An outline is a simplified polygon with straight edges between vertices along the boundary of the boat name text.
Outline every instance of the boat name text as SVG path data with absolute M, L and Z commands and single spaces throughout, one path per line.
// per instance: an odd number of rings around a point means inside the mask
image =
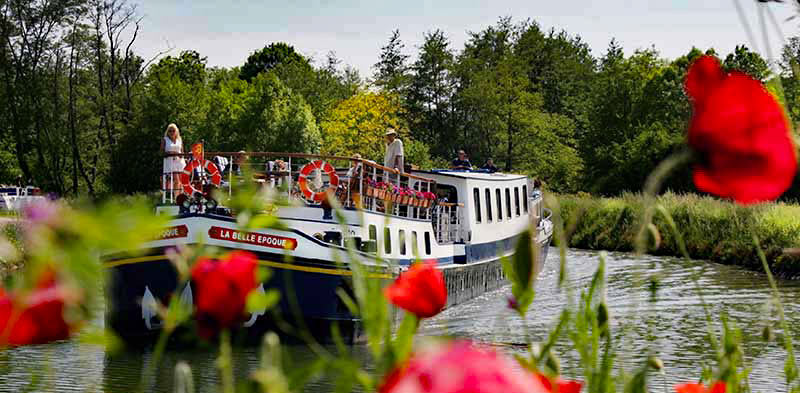
M 297 246 L 297 239 L 265 234 L 239 231 L 221 227 L 213 226 L 208 230 L 209 236 L 213 239 L 231 241 L 273 248 L 294 250 Z

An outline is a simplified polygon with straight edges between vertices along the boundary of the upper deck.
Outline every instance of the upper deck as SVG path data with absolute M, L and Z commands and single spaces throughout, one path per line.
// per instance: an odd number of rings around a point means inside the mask
M 287 198 L 292 207 L 284 211 L 300 213 L 307 222 L 307 215 L 323 213 L 301 212 L 298 207 L 314 207 L 324 209 L 323 220 L 335 221 L 331 211 L 337 205 L 346 210 L 359 210 L 397 219 L 428 223 L 437 242 L 442 244 L 486 242 L 515 236 L 529 225 L 529 193 L 528 178 L 523 175 L 474 171 L 441 170 L 401 172 L 361 158 L 295 153 L 255 152 L 206 152 L 205 156 L 214 166 L 198 165 L 194 170 L 184 171 L 185 181 L 194 186 L 187 191 L 164 187 L 162 191 L 162 203 L 167 206 L 174 206 L 173 214 L 205 212 L 208 207 L 217 214 L 226 210 L 204 202 L 214 198 L 208 183 L 218 175 L 219 189 L 230 196 L 238 186 L 255 183 L 263 191 Z M 161 184 L 168 184 L 166 174 Z

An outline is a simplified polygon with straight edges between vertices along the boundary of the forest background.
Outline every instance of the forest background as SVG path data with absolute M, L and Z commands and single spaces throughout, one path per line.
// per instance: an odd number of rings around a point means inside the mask
M 660 161 L 684 145 L 690 108 L 682 83 L 691 60 L 705 53 L 718 56 L 727 70 L 740 70 L 765 83 L 785 104 L 792 123 L 800 122 L 800 86 L 791 66 L 800 53 L 800 37 L 789 37 L 780 58 L 773 65 L 743 44 L 725 55 L 710 48 L 695 48 L 677 59 L 663 59 L 656 48 L 639 49 L 627 55 L 613 39 L 603 54 L 593 54 L 580 36 L 556 29 L 544 30 L 534 20 L 515 20 L 508 16 L 478 32 L 471 32 L 463 48 L 452 47 L 444 30 L 430 30 L 419 48 L 406 48 L 397 29 L 377 54 L 372 76 L 364 77 L 337 58 L 333 47 L 325 59 L 304 57 L 302 49 L 277 41 L 255 49 L 243 65 L 230 68 L 208 67 L 204 55 L 185 47 L 147 60 L 134 52 L 142 14 L 126 0 L 0 0 L 0 183 L 29 182 L 57 195 L 102 195 L 156 191 L 161 170 L 160 140 L 168 123 L 179 125 L 185 145 L 202 140 L 211 151 L 281 151 L 348 155 L 358 152 L 368 158 L 381 162 L 383 133 L 388 126 L 397 129 L 406 146 L 407 162 L 425 168 L 446 167 L 458 149 L 466 150 L 474 166 L 491 157 L 502 170 L 528 174 L 542 179 L 550 190 L 565 193 L 584 191 L 605 196 L 640 190 L 645 179 Z M 679 192 L 694 191 L 688 169 L 669 179 L 664 188 Z M 792 200 L 800 199 L 800 179 L 783 197 Z

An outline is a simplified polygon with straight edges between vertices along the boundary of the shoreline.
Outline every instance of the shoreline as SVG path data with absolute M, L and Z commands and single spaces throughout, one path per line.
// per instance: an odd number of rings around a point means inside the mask
M 672 217 L 684 242 L 690 258 L 743 267 L 750 270 L 763 272 L 762 264 L 758 256 L 753 238 L 757 236 L 771 270 L 775 275 L 784 279 L 800 279 L 800 206 L 782 203 L 766 203 L 747 207 L 705 196 L 686 194 L 665 193 L 654 200 Z M 560 209 L 568 236 L 568 246 L 585 250 L 634 251 L 636 238 L 644 210 L 644 197 L 640 194 L 627 193 L 617 197 L 608 198 L 585 195 L 565 195 L 553 194 L 559 206 L 550 206 L 555 212 Z M 663 215 L 657 211 L 652 221 L 657 229 L 658 236 L 649 235 L 650 247 L 646 253 L 659 256 L 683 257 L 678 240 Z

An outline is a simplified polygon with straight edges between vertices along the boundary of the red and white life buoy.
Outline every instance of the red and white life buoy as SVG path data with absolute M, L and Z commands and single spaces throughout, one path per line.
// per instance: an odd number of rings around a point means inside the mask
M 320 160 L 316 160 L 307 164 L 301 168 L 298 180 L 299 186 L 305 199 L 309 201 L 322 202 L 325 198 L 326 193 L 330 188 L 335 190 L 338 186 L 339 178 L 334 167 L 330 163 Z M 327 188 L 316 191 L 311 190 L 307 177 L 315 170 L 322 170 L 329 178 L 329 187 Z
M 194 193 L 202 193 L 202 190 L 195 188 L 191 181 L 192 172 L 201 165 L 201 161 L 193 159 L 188 162 L 179 176 L 179 178 L 183 188 L 183 192 L 189 195 L 194 195 Z M 217 167 L 211 160 L 204 160 L 202 164 L 205 172 L 211 178 L 211 183 L 220 187 L 222 176 Z

